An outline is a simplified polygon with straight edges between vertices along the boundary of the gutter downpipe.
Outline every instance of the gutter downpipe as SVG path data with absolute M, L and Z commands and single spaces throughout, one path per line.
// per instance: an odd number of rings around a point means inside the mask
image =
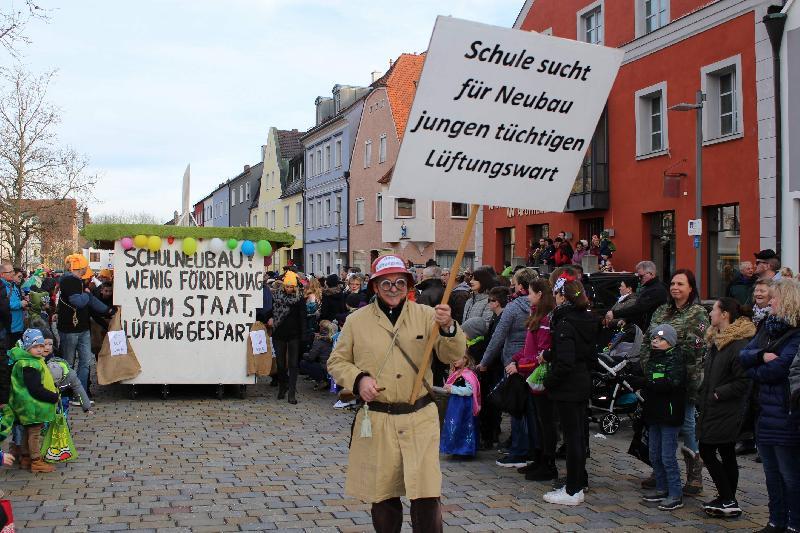
M 772 48 L 773 56 L 774 106 L 775 118 L 775 136 L 776 150 L 775 155 L 776 165 L 775 174 L 776 180 L 775 184 L 776 188 L 775 198 L 776 208 L 776 253 L 780 258 L 782 246 L 782 199 L 783 195 L 782 156 L 782 104 L 780 51 L 787 14 L 781 12 L 783 6 L 769 6 L 767 13 L 762 19 L 769 37 Z

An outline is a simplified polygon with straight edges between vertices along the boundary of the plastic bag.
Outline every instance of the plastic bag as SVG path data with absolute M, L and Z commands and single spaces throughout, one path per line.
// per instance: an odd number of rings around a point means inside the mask
M 15 533 L 14 518 L 10 500 L 0 499 L 0 533 Z M 0 496 L 2 496 L 2 491 L 0 491 Z
M 41 451 L 41 456 L 46 462 L 53 463 L 65 463 L 73 460 L 77 458 L 77 453 L 67 424 L 66 417 L 63 411 L 59 410 L 54 419 L 48 426 L 44 434 Z
M 537 393 L 541 393 L 545 392 L 544 380 L 546 379 L 549 371 L 549 363 L 543 363 L 538 365 L 530 375 L 526 381 L 533 392 Z

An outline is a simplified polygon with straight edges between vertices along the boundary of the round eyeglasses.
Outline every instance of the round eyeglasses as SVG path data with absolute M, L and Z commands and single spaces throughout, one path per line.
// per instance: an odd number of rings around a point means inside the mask
M 379 284 L 379 288 L 383 291 L 388 292 L 394 287 L 399 291 L 405 290 L 408 284 L 405 278 L 399 278 L 393 282 L 387 279 L 382 280 Z

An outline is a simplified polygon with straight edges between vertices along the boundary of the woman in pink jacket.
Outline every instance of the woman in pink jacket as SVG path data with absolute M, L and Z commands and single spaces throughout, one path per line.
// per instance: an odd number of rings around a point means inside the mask
M 523 349 L 514 356 L 511 363 L 505 368 L 508 374 L 518 372 L 526 379 L 542 361 L 542 353 L 551 347 L 551 337 L 549 325 L 549 316 L 555 304 L 548 280 L 544 278 L 536 278 L 529 282 L 527 296 L 531 305 L 531 314 L 526 325 L 528 329 Z M 546 396 L 530 394 L 526 408 L 526 418 L 531 450 L 535 450 L 534 461 L 528 465 L 519 469 L 529 480 L 541 478 L 541 471 L 551 462 L 554 466 L 556 437 L 552 413 L 553 408 Z M 546 410 L 544 417 L 538 412 L 542 409 Z M 542 422 L 548 422 L 547 428 Z

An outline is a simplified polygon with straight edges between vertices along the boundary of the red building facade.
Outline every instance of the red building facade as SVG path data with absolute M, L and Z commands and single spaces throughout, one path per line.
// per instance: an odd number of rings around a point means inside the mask
M 774 179 L 774 151 L 771 90 L 771 53 L 761 19 L 771 2 L 731 0 L 527 0 L 515 27 L 624 49 L 625 58 L 564 213 L 521 213 L 503 208 L 483 208 L 483 263 L 499 266 L 505 260 L 524 260 L 534 240 L 566 230 L 577 239 L 590 239 L 592 234 L 608 229 L 618 250 L 613 259 L 616 270 L 631 270 L 642 258 L 655 261 L 663 278 L 676 268 L 695 268 L 695 239 L 687 234 L 688 221 L 695 218 L 695 113 L 667 110 L 680 102 L 694 103 L 698 89 L 705 92 L 702 195 L 703 217 L 702 253 L 704 297 L 721 296 L 741 261 L 754 259 L 752 253 L 770 245 L 774 235 Z

